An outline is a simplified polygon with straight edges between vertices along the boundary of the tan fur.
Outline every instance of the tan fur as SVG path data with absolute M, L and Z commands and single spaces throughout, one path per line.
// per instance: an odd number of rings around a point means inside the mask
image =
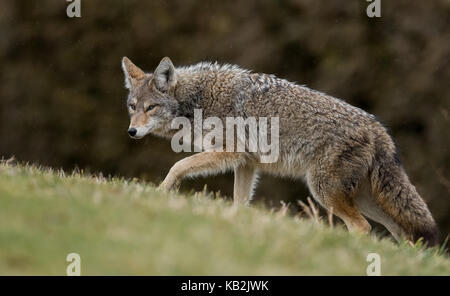
M 393 142 L 386 130 L 372 115 L 341 100 L 271 75 L 250 72 L 233 65 L 224 65 L 204 63 L 186 67 L 175 68 L 169 58 L 164 58 L 153 73 L 144 73 L 125 57 L 122 63 L 125 74 L 126 85 L 130 91 L 127 104 L 137 110 L 130 110 L 131 122 L 130 128 L 138 128 L 137 139 L 149 133 L 169 138 L 176 132 L 170 128 L 171 120 L 180 115 L 192 119 L 193 109 L 202 109 L 204 118 L 214 115 L 224 121 L 226 117 L 278 117 L 280 122 L 279 159 L 274 163 L 260 163 L 261 156 L 259 152 L 252 153 L 202 152 L 179 161 L 170 170 L 160 187 L 167 190 L 175 188 L 182 179 L 189 176 L 212 174 L 234 169 L 235 175 L 234 198 L 236 203 L 246 204 L 250 201 L 258 172 L 304 179 L 314 198 L 326 209 L 333 208 L 333 212 L 342 219 L 351 231 L 369 232 L 371 227 L 363 215 L 385 225 L 397 239 L 404 238 L 414 240 L 422 237 L 431 245 L 437 243 L 437 227 L 426 205 L 410 182 L 401 164 Z M 147 106 L 154 106 L 153 110 L 147 110 Z

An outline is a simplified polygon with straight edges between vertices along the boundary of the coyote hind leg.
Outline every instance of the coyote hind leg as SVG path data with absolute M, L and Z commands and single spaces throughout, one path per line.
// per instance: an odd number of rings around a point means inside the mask
M 335 184 L 331 184 L 321 178 L 309 176 L 308 181 L 308 186 L 314 198 L 325 208 L 343 220 L 350 232 L 370 233 L 371 227 L 367 220 L 363 217 L 358 208 L 351 193 L 347 192 L 341 187 Z
M 326 209 L 332 209 L 333 213 L 334 214 L 343 220 L 347 227 L 350 232 L 370 233 L 371 227 L 367 220 L 364 218 L 354 203 L 348 201 L 348 197 L 342 197 L 336 196 L 334 197 L 328 199 L 331 199 L 327 202 Z

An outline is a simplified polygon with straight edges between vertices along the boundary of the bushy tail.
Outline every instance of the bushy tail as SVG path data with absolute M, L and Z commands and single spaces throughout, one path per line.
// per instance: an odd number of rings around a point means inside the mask
M 382 139 L 377 143 L 373 169 L 371 173 L 371 182 L 373 194 L 377 204 L 382 208 L 385 213 L 391 217 L 401 230 L 396 237 L 404 237 L 415 242 L 421 237 L 429 247 L 438 244 L 439 234 L 437 226 L 426 204 L 411 183 L 398 157 L 391 139 Z

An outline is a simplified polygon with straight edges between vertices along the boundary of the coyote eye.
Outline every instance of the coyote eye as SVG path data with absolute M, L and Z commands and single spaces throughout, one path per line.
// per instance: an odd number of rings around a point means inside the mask
M 149 112 L 150 111 L 154 108 L 158 106 L 159 105 L 153 104 L 151 106 L 150 104 L 147 108 L 146 106 L 145 112 Z
M 134 104 L 130 104 L 129 107 L 132 111 L 135 111 L 136 109 L 136 105 Z

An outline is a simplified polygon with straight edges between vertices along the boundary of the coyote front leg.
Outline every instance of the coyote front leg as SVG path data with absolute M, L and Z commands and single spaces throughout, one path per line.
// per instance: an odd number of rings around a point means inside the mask
M 170 170 L 168 174 L 160 186 L 160 188 L 167 191 L 176 188 L 184 177 L 199 175 L 207 175 L 216 173 L 230 169 L 238 165 L 244 161 L 243 155 L 239 153 L 225 152 L 202 152 L 183 159 L 177 162 Z

